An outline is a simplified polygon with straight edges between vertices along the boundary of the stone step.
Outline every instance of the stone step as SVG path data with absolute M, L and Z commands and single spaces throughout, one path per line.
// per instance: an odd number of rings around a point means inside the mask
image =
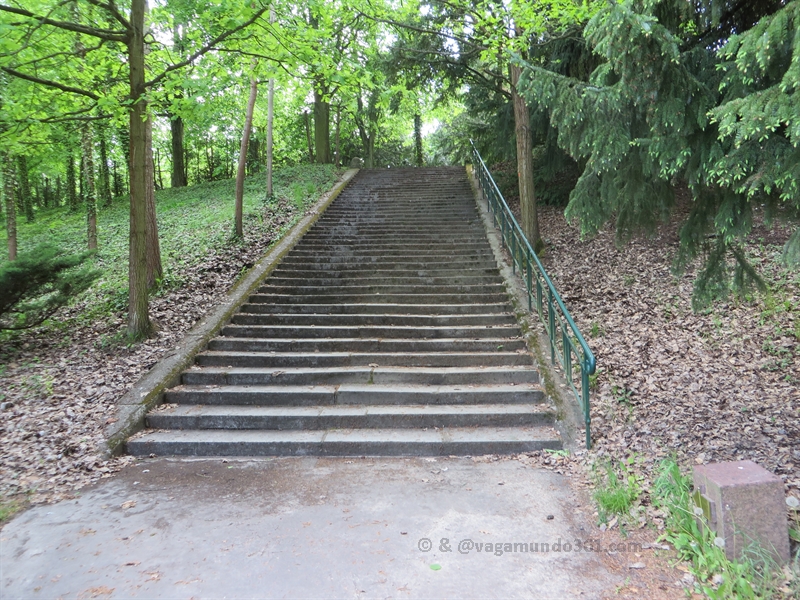
M 432 405 L 453 404 L 537 404 L 544 401 L 544 395 L 538 384 L 429 385 L 397 384 L 344 383 L 337 385 L 318 386 L 242 385 L 199 386 L 195 385 L 185 385 L 170 389 L 165 395 L 167 403 L 182 404 L 285 406 L 332 405 L 395 405 L 418 404 Z
M 410 352 L 406 353 L 396 352 L 385 353 L 373 352 L 360 353 L 356 352 L 264 352 L 208 351 L 198 354 L 196 363 L 201 366 L 256 367 L 262 368 L 368 366 L 372 365 L 413 367 L 417 366 L 434 367 L 530 365 L 533 357 L 525 351 L 507 352 L 494 350 L 489 352 Z
M 506 293 L 490 293 L 420 294 L 382 294 L 378 293 L 366 294 L 335 294 L 323 293 L 303 295 L 299 294 L 273 294 L 255 294 L 249 297 L 249 303 L 302 304 L 348 304 L 361 303 L 378 304 L 382 303 L 395 304 L 406 304 L 417 303 L 426 305 L 435 304 L 470 304 L 476 302 L 496 303 L 509 301 Z
M 421 339 L 430 338 L 466 338 L 471 339 L 505 337 L 511 338 L 521 335 L 519 327 L 515 325 L 481 326 L 460 326 L 456 327 L 440 326 L 340 326 L 264 325 L 252 325 L 242 326 L 233 324 L 223 328 L 222 335 L 232 337 L 283 338 L 349 338 L 353 337 Z
M 261 314 L 249 313 L 245 310 L 232 317 L 231 323 L 238 325 L 284 325 L 317 326 L 362 326 L 371 325 L 394 326 L 441 326 L 452 327 L 464 325 L 475 326 L 516 325 L 516 320 L 513 315 L 506 313 L 500 313 L 484 315 L 478 314 L 452 315 L 406 315 L 384 314 L 313 314 L 309 315 L 287 314 Z
M 395 262 L 418 259 L 440 262 L 453 258 L 463 263 L 467 263 L 482 259 L 489 260 L 494 260 L 494 255 L 489 248 L 457 252 L 451 251 L 426 250 L 425 245 L 421 245 L 417 248 L 406 250 L 394 250 L 382 252 L 355 249 L 351 250 L 345 249 L 327 250 L 295 250 L 291 251 L 291 257 L 295 259 L 305 258 L 314 261 L 326 261 L 334 260 L 341 262 L 345 259 L 349 262 L 362 257 L 370 257 L 375 263 L 390 262 Z
M 346 367 L 266 369 L 259 368 L 195 367 L 183 372 L 181 378 L 182 384 L 196 386 L 218 386 L 222 385 L 241 386 L 306 386 L 352 384 L 385 385 L 429 385 L 433 386 L 450 385 L 514 385 L 538 383 L 538 371 L 530 365 L 517 366 L 455 367 L 373 367 L 366 366 Z
M 496 268 L 443 269 L 396 269 L 378 270 L 367 267 L 359 269 L 339 269 L 334 271 L 321 269 L 315 273 L 313 269 L 297 268 L 289 268 L 282 266 L 272 272 L 270 281 L 274 281 L 278 278 L 310 278 L 319 277 L 335 279 L 345 279 L 356 277 L 382 278 L 384 279 L 397 277 L 401 278 L 412 277 L 435 278 L 468 277 L 486 277 L 493 278 L 499 276 Z
M 324 252 L 328 253 L 357 252 L 385 253 L 390 252 L 399 253 L 408 251 L 429 250 L 433 254 L 447 254 L 489 250 L 488 244 L 478 243 L 437 243 L 435 239 L 415 241 L 414 240 L 394 241 L 383 239 L 368 243 L 355 243 L 337 236 L 333 236 L 329 240 L 306 240 L 296 245 L 292 252 Z
M 454 256 L 446 260 L 436 260 L 426 261 L 418 258 L 406 260 L 393 258 L 384 260 L 375 257 L 359 256 L 347 256 L 333 257 L 319 256 L 313 257 L 303 256 L 293 257 L 289 255 L 281 261 L 281 268 L 289 269 L 297 265 L 304 269 L 311 268 L 322 270 L 373 269 L 377 271 L 393 270 L 426 269 L 497 269 L 497 263 L 492 259 L 477 257 L 466 257 Z
M 248 313 L 271 314 L 387 314 L 407 315 L 448 315 L 471 314 L 491 314 L 504 313 L 510 309 L 509 304 L 502 302 L 479 304 L 466 303 L 460 304 L 394 304 L 388 303 L 359 303 L 323 304 L 319 303 L 303 304 L 247 303 L 242 306 L 242 312 Z
M 316 241 L 328 243 L 332 241 L 362 245 L 381 244 L 414 244 L 417 238 L 431 241 L 439 245 L 488 245 L 487 239 L 476 236 L 482 226 L 477 224 L 470 226 L 448 227 L 448 234 L 443 237 L 441 225 L 427 228 L 413 223 L 401 226 L 396 224 L 383 226 L 377 226 L 373 224 L 366 224 L 358 226 L 341 224 L 311 231 L 304 236 L 301 242 Z
M 454 294 L 460 294 L 469 295 L 475 293 L 502 293 L 505 289 L 504 284 L 487 284 L 475 285 L 461 284 L 430 286 L 422 285 L 383 285 L 379 284 L 369 285 L 324 285 L 316 286 L 312 285 L 290 286 L 273 285 L 269 283 L 258 289 L 258 293 L 263 294 L 290 295 L 315 295 L 319 294 L 336 295 L 363 295 L 372 294 L 381 295 L 404 294 L 415 294 L 434 297 L 439 295 Z
M 384 353 L 397 352 L 401 353 L 420 352 L 424 353 L 439 352 L 485 352 L 502 350 L 507 351 L 526 350 L 526 345 L 523 339 L 489 338 L 478 340 L 453 338 L 417 340 L 366 338 L 312 339 L 262 339 L 227 337 L 217 337 L 209 342 L 208 351 L 221 352 L 321 352 Z
M 366 405 L 280 406 L 168 404 L 147 416 L 147 426 L 156 429 L 226 429 L 303 430 L 377 428 L 505 427 L 551 425 L 555 422 L 554 409 L 540 404 L 473 404 L 445 405 Z
M 473 214 L 454 215 L 442 214 L 416 218 L 410 218 L 402 216 L 373 216 L 365 218 L 345 217 L 318 221 L 317 225 L 307 234 L 316 237 L 323 237 L 327 235 L 348 235 L 352 237 L 356 234 L 374 238 L 387 234 L 391 235 L 399 231 L 405 231 L 421 235 L 432 236 L 439 232 L 439 241 L 443 241 L 442 234 L 443 230 L 447 230 L 447 235 L 443 240 L 480 232 L 483 226 L 480 218 Z M 478 236 L 473 241 L 482 239 Z
M 128 441 L 126 450 L 134 456 L 163 455 L 208 456 L 296 456 L 309 455 L 332 456 L 429 456 L 504 454 L 528 452 L 545 449 L 557 449 L 562 446 L 558 434 L 552 427 L 495 427 L 420 429 L 344 429 L 309 431 L 219 430 L 178 430 L 146 432 Z
M 339 272 L 334 275 L 327 275 L 323 272 L 318 274 L 304 273 L 303 272 L 271 277 L 270 283 L 279 286 L 295 286 L 299 285 L 322 286 L 350 286 L 355 284 L 368 286 L 379 285 L 424 285 L 433 286 L 456 285 L 503 285 L 504 281 L 499 275 L 467 275 L 444 277 L 432 277 L 409 274 L 401 276 L 397 275 L 375 276 L 366 271 L 348 274 Z

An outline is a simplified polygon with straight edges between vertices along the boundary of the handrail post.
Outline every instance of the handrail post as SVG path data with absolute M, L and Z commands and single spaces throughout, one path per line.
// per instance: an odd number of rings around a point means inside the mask
M 512 230 L 511 240 L 512 244 L 511 256 L 512 258 L 511 264 L 512 262 L 512 274 L 516 274 L 516 253 L 517 249 L 516 236 Z
M 548 289 L 548 325 L 551 349 L 551 363 L 555 365 L 556 359 L 555 329 L 555 316 L 553 302 L 553 294 L 552 290 Z
M 530 257 L 528 252 L 526 251 L 527 284 L 528 311 L 531 312 L 532 310 L 532 283 L 531 262 Z
M 589 367 L 584 360 L 582 361 L 581 370 L 581 397 L 583 405 L 582 408 L 584 413 L 585 425 L 586 448 L 591 449 L 591 418 L 589 402 Z

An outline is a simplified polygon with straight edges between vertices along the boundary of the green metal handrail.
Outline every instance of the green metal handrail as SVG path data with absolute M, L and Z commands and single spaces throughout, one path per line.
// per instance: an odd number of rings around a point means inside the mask
M 589 376 L 596 372 L 596 360 L 540 261 L 504 199 L 474 143 L 470 140 L 478 179 L 494 225 L 500 230 L 502 242 L 512 258 L 511 264 L 514 272 L 518 269 L 526 284 L 529 311 L 533 311 L 533 303 L 535 299 L 537 313 L 549 337 L 552 363 L 558 362 L 564 370 L 564 375 L 583 411 L 585 424 L 586 446 L 591 448 L 589 385 Z M 580 369 L 580 387 L 575 384 L 575 369 Z M 573 356 L 577 359 L 574 365 Z

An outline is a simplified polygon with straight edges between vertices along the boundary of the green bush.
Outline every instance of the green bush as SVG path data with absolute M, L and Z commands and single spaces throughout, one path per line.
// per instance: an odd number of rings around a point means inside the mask
M 40 324 L 71 299 L 85 290 L 101 275 L 100 271 L 84 264 L 93 253 L 87 252 L 69 255 L 64 253 L 59 247 L 43 243 L 27 253 L 20 254 L 16 260 L 3 263 L 0 267 L 0 330 L 16 330 L 30 328 Z

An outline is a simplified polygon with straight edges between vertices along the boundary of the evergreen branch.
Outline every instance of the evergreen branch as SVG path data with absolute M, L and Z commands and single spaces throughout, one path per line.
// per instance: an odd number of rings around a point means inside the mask
M 152 87 L 161 81 L 171 72 L 185 67 L 191 64 L 193 61 L 209 52 L 218 44 L 236 33 L 245 29 L 258 20 L 268 9 L 268 7 L 263 7 L 256 12 L 250 19 L 236 27 L 220 34 L 210 42 L 192 54 L 185 60 L 168 67 L 157 76 L 145 84 L 146 87 Z
M 20 72 L 8 67 L 0 67 L 0 70 L 12 76 L 41 85 L 54 88 L 66 92 L 84 96 L 92 99 L 96 101 L 101 97 L 89 91 L 65 85 L 54 81 L 42 79 L 37 77 Z
M 40 23 L 66 30 L 91 36 L 109 41 L 114 41 L 123 43 L 127 42 L 127 32 L 120 32 L 115 30 L 99 29 L 75 23 L 60 21 L 37 15 L 27 10 L 4 5 L 0 5 L 0 11 L 12 13 L 32 19 Z

